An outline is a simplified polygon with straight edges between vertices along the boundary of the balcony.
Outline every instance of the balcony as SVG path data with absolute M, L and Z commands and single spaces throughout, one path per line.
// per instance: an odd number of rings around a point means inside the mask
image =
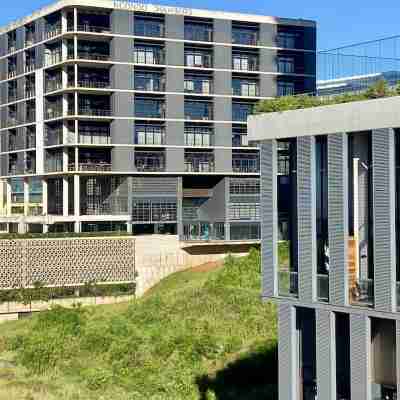
M 164 101 L 160 100 L 148 99 L 137 99 L 135 102 L 135 117 L 142 118 L 153 118 L 158 119 L 165 118 L 165 106 Z
M 185 26 L 185 30 L 184 37 L 185 35 L 185 40 L 191 41 L 212 42 L 213 40 L 213 30 L 212 26 L 203 24 L 190 23 L 186 23 Z
M 232 43 L 237 45 L 241 45 L 256 46 L 259 44 L 259 32 L 251 29 L 239 28 L 232 27 Z
M 112 113 L 111 109 L 109 108 L 96 108 L 80 106 L 79 109 L 79 113 L 80 115 L 98 117 L 110 117 Z
M 186 241 L 218 241 L 225 240 L 225 226 L 224 222 L 193 222 L 184 224 L 183 229 L 183 236 L 181 240 Z
M 111 144 L 111 139 L 110 130 L 109 126 L 102 126 L 97 124 L 85 125 L 80 124 L 79 129 L 79 143 L 85 145 L 85 144 L 96 145 L 107 145 Z
M 50 24 L 46 24 L 44 34 L 44 39 L 47 40 L 59 35 L 62 33 L 62 29 L 61 22 L 57 22 L 59 23 Z
M 78 50 L 78 58 L 84 60 L 103 61 L 110 61 L 111 58 L 109 54 L 105 53 L 97 52 L 93 52 L 82 50 Z
M 94 79 L 79 79 L 78 82 L 78 87 L 84 88 L 99 89 L 106 89 L 110 88 L 110 81 L 105 79 L 106 80 Z
M 245 153 L 233 152 L 232 157 L 232 166 L 233 172 L 238 173 L 251 173 L 258 174 L 260 170 L 260 166 L 259 155 L 258 153 L 253 153 L 249 152 Z
M 59 51 L 55 51 L 48 53 L 45 54 L 45 66 L 49 66 L 62 62 L 62 56 L 61 49 L 57 50 Z
M 215 170 L 214 156 L 213 152 L 191 152 L 185 151 L 185 172 L 190 172 L 188 173 L 194 172 L 207 173 L 214 172 Z
M 248 137 L 247 133 L 233 133 L 232 138 L 232 146 L 235 147 L 248 147 Z
M 10 79 L 16 77 L 17 73 L 16 66 L 10 68 L 10 66 L 9 66 L 7 75 L 8 79 Z
M 276 38 L 277 44 L 278 47 L 290 49 L 294 49 L 297 47 L 296 44 L 298 36 L 297 33 L 291 32 L 278 32 L 278 34 Z
M 45 110 L 45 119 L 50 119 L 59 118 L 63 116 L 63 112 L 62 107 L 60 104 L 59 106 L 49 107 Z
M 112 164 L 106 162 L 102 162 L 98 161 L 99 162 L 91 161 L 87 161 L 85 162 L 79 162 L 78 165 L 78 171 L 83 172 L 111 172 L 112 170 Z M 75 171 L 75 164 L 70 164 L 69 167 L 69 171 Z
M 135 125 L 136 132 L 135 143 L 141 145 L 165 145 L 165 129 L 163 126 L 145 125 Z
M 161 172 L 165 170 L 165 151 L 156 151 L 152 152 L 142 151 L 135 151 L 135 167 L 137 171 L 142 172 Z
M 25 87 L 25 98 L 27 99 L 35 97 L 36 93 L 35 90 L 35 86 L 30 85 Z
M 204 77 L 198 76 L 186 75 L 185 78 L 184 87 L 185 93 L 203 94 L 207 95 L 211 94 L 213 90 L 212 85 L 212 78 L 210 77 Z
M 327 274 L 318 274 L 317 277 L 317 297 L 319 301 L 324 302 L 329 302 L 329 275 Z
M 26 63 L 25 66 L 25 73 L 33 72 L 36 68 L 36 64 L 35 61 L 31 61 L 33 62 Z
M 372 307 L 374 304 L 374 280 L 370 279 L 357 279 L 353 282 L 350 282 L 350 299 L 352 304 L 363 306 Z
M 242 79 L 233 79 L 232 95 L 236 96 L 249 97 L 258 97 L 259 95 L 259 85 L 257 81 L 248 80 Z
M 62 145 L 63 143 L 63 130 L 62 126 L 60 126 L 56 128 L 48 128 L 50 127 L 45 128 L 45 136 L 44 140 L 45 146 L 49 146 Z
M 63 89 L 62 88 L 62 80 L 58 78 L 54 79 L 51 79 L 47 78 L 45 84 L 45 89 L 46 93 L 55 91 Z
M 152 46 L 136 45 L 134 51 L 134 63 L 140 64 L 155 65 L 161 65 L 165 63 L 165 53 L 163 49 L 157 46 Z
M 135 72 L 134 82 L 135 86 L 135 90 L 141 91 L 164 92 L 166 87 L 165 83 L 165 79 L 162 75 L 157 73 L 143 72 Z
M 165 26 L 163 21 L 154 18 L 136 17 L 134 23 L 134 33 L 136 36 L 149 37 L 165 37 Z
M 185 119 L 190 120 L 197 120 L 208 121 L 213 119 L 213 104 L 209 102 L 201 101 L 185 101 Z
M 17 100 L 17 92 L 16 90 L 12 90 L 8 92 L 8 102 L 13 102 Z
M 26 31 L 25 38 L 25 47 L 29 47 L 33 45 L 35 42 L 35 31 Z
M 202 50 L 185 50 L 185 66 L 191 68 L 212 68 L 213 66 L 213 58 L 211 52 Z
M 259 59 L 258 55 L 249 54 L 243 53 L 234 53 L 232 57 L 232 64 L 233 70 L 238 71 L 246 71 L 250 72 L 259 70 Z
M 101 33 L 111 33 L 111 29 L 110 26 L 98 26 L 88 23 L 84 24 L 78 24 L 77 29 L 80 32 Z
M 298 273 L 296 272 L 286 271 L 282 270 L 278 272 L 278 290 L 279 296 L 286 297 L 298 297 Z
M 193 147 L 202 146 L 211 146 L 213 142 L 213 129 L 208 127 L 194 126 L 186 126 L 185 129 L 185 146 Z
M 293 57 L 285 57 L 279 56 L 281 57 L 278 57 L 277 65 L 278 72 L 284 74 L 292 74 L 296 72 L 295 69 L 295 61 Z
M 253 114 L 254 107 L 254 103 L 244 103 L 246 102 L 240 103 L 235 102 L 233 103 L 232 104 L 232 117 L 233 121 L 238 122 L 247 122 L 248 117 Z

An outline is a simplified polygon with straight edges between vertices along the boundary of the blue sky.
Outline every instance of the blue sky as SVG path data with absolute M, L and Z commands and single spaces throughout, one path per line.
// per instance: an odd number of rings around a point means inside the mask
M 245 12 L 287 17 L 294 17 L 317 20 L 319 27 L 319 48 L 323 50 L 361 41 L 370 40 L 400 34 L 399 20 L 400 10 L 398 0 L 385 0 L 381 3 L 363 0 L 336 0 L 328 2 L 325 0 L 214 0 L 155 0 L 151 3 L 182 6 L 186 7 L 215 9 Z M 46 0 L 1 0 L 0 26 L 28 14 L 36 9 L 53 2 Z

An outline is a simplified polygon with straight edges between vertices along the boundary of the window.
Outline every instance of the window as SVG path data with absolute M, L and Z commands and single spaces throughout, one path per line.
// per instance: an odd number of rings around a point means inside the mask
M 212 120 L 213 116 L 212 107 L 212 103 L 208 102 L 200 101 L 185 101 L 185 118 L 195 120 Z
M 277 38 L 277 43 L 278 47 L 292 49 L 296 48 L 296 43 L 298 35 L 297 33 L 293 32 L 279 32 Z
M 253 114 L 254 104 L 252 103 L 232 103 L 232 115 L 233 121 L 239 121 L 246 122 L 248 117 L 252 114 Z
M 164 54 L 162 48 L 155 46 L 151 46 L 139 45 L 135 46 L 134 55 L 134 62 L 141 64 L 154 64 L 152 65 L 162 64 L 164 61 Z
M 189 67 L 210 68 L 212 67 L 212 53 L 206 50 L 194 49 L 188 49 L 190 50 L 185 50 L 185 66 Z
M 258 86 L 258 82 L 255 80 L 244 79 L 238 78 L 234 78 L 232 82 L 232 86 L 233 94 L 237 96 L 252 96 L 254 97 L 259 95 Z
M 246 53 L 234 53 L 232 57 L 232 60 L 233 70 L 246 71 L 256 71 L 259 69 L 258 62 L 258 55 Z
M 202 76 L 190 75 L 186 75 L 185 78 L 184 86 L 185 92 L 190 93 L 209 94 L 213 91 L 211 90 L 212 84 L 212 77 Z
M 132 209 L 132 220 L 135 222 L 141 222 L 145 223 L 152 222 L 172 222 L 177 220 L 177 208 L 176 201 L 142 200 L 144 201 L 134 201 Z
M 134 26 L 135 35 L 139 36 L 158 37 L 163 37 L 165 34 L 164 21 L 161 19 L 149 17 L 135 17 Z
M 295 94 L 295 83 L 293 82 L 278 81 L 277 86 L 277 93 L 278 97 L 285 96 L 291 96 Z
M 259 34 L 258 27 L 247 27 L 233 26 L 232 29 L 232 41 L 234 44 L 249 45 L 255 46 L 258 44 L 259 40 Z
M 135 116 L 145 118 L 164 118 L 165 114 L 164 106 L 164 102 L 161 100 L 151 99 L 137 98 L 134 103 L 135 111 Z
M 246 127 L 241 127 L 243 126 L 235 127 L 234 125 L 232 132 L 232 146 L 237 147 L 248 146 L 248 138 L 247 131 Z
M 211 24 L 208 24 L 196 22 L 185 22 L 185 40 L 193 41 L 197 41 L 210 42 L 213 40 L 213 29 Z
M 283 73 L 295 73 L 295 62 L 293 57 L 284 57 L 280 56 L 282 57 L 278 57 L 278 72 Z
M 163 126 L 151 125 L 136 125 L 136 138 L 135 143 L 142 145 L 160 145 L 164 144 L 165 138 L 165 130 Z
M 145 72 L 135 71 L 134 82 L 135 86 L 135 90 L 150 91 L 164 91 L 165 87 L 165 81 L 163 77 L 160 73 L 152 72 Z
M 212 128 L 208 127 L 193 126 L 185 127 L 185 146 L 212 146 L 212 135 L 213 131 Z
M 235 195 L 256 195 L 260 194 L 260 180 L 256 179 L 235 179 L 231 178 L 230 183 L 230 194 Z
M 260 220 L 260 205 L 256 203 L 244 204 L 246 203 L 232 203 L 229 205 L 230 219 L 233 220 Z
M 151 205 L 150 201 L 135 201 L 133 202 L 132 213 L 132 220 L 135 222 L 149 222 L 151 219 Z

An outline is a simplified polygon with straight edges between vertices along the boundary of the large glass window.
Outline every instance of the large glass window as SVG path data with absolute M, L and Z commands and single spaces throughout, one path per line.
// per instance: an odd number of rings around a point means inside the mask
M 177 220 L 177 208 L 176 201 L 160 200 L 136 200 L 133 202 L 132 213 L 133 213 L 132 218 L 134 222 L 139 222 L 146 223 L 153 222 L 151 223 L 164 222 L 173 222 Z
M 290 96 L 295 95 L 295 83 L 293 82 L 282 81 L 278 80 L 277 85 L 277 96 L 279 97 L 286 96 Z
M 165 91 L 165 80 L 162 74 L 157 72 L 141 71 L 135 71 L 134 82 L 135 90 L 148 91 Z
M 134 54 L 134 63 L 144 64 L 155 65 L 164 63 L 164 53 L 163 49 L 159 46 L 143 45 L 135 45 Z
M 278 141 L 278 160 L 285 160 L 284 164 L 280 165 L 278 169 L 277 183 L 278 217 L 278 224 L 280 240 L 278 244 L 279 292 L 279 296 L 298 296 L 298 274 L 297 251 L 297 153 L 297 143 L 296 139 Z
M 197 126 L 185 126 L 185 146 L 212 146 L 212 140 L 213 130 L 211 127 Z
M 185 49 L 185 66 L 189 67 L 206 68 L 212 68 L 212 54 L 211 50 L 201 49 L 187 48 L 189 49 Z
M 185 103 L 185 118 L 193 120 L 213 120 L 213 108 L 212 103 L 207 101 L 203 101 L 187 100 Z
M 143 98 L 135 98 L 135 116 L 142 118 L 164 118 L 165 114 L 165 108 L 163 100 Z
M 246 71 L 255 71 L 259 70 L 259 60 L 258 55 L 250 53 L 242 52 L 235 52 L 232 56 L 232 64 L 233 70 Z
M 249 45 L 256 46 L 259 41 L 259 28 L 255 26 L 254 27 L 246 26 L 238 26 L 234 24 L 232 28 L 232 43 L 236 44 L 245 45 Z
M 329 254 L 328 231 L 328 179 L 327 170 L 328 166 L 327 153 L 327 136 L 316 136 L 316 210 L 317 248 L 317 296 L 319 300 L 325 301 L 329 301 Z
M 238 96 L 250 96 L 254 97 L 259 96 L 259 85 L 257 80 L 246 79 L 240 78 L 234 78 L 232 81 L 232 87 L 233 95 Z
M 193 41 L 197 41 L 210 42 L 213 40 L 213 30 L 212 23 L 206 23 L 190 21 L 185 21 L 185 40 Z
M 158 37 L 165 37 L 165 29 L 164 20 L 159 18 L 154 17 L 142 16 L 136 16 L 134 23 L 134 29 L 135 35 L 139 36 Z
M 232 105 L 232 117 L 233 121 L 242 122 L 246 122 L 249 116 L 253 114 L 254 107 L 254 103 L 245 103 L 233 102 Z
M 212 77 L 200 75 L 186 74 L 185 77 L 184 88 L 185 92 L 189 93 L 208 94 L 212 93 Z

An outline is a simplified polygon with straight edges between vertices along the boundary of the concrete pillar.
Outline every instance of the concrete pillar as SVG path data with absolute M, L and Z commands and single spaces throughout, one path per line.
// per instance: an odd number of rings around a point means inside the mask
M 67 177 L 63 177 L 63 216 L 68 216 L 69 214 L 69 182 Z
M 75 217 L 79 217 L 80 215 L 80 176 L 78 175 L 74 175 L 74 213 Z
M 5 199 L 6 192 L 5 189 L 5 182 L 2 180 L 0 180 L 0 214 L 6 214 L 6 207 L 7 207 Z
M 74 59 L 76 60 L 78 57 L 78 42 L 76 34 L 74 37 Z
M 336 400 L 336 336 L 335 315 L 333 312 L 320 309 L 321 310 L 316 310 L 316 360 L 317 380 L 318 396 L 320 399 L 323 395 L 324 400 Z
M 75 33 L 77 31 L 78 19 L 78 12 L 77 8 L 74 8 L 73 13 L 74 11 L 74 29 Z
M 81 233 L 81 222 L 79 221 L 75 221 L 74 224 L 74 233 Z
M 6 212 L 7 216 L 11 216 L 12 214 L 12 195 L 11 180 L 7 180 L 6 183 Z
M 279 304 L 279 317 L 278 321 L 279 339 L 278 349 L 279 363 L 279 400 L 299 400 L 299 366 L 298 362 L 299 354 L 299 350 L 298 335 L 296 327 L 296 308 L 289 304 Z
M 48 215 L 48 187 L 47 180 L 43 178 L 42 181 L 42 211 L 43 215 Z
M 21 222 L 18 223 L 18 234 L 23 234 L 27 233 L 27 225 L 26 223 L 21 221 Z
M 68 172 L 69 166 L 69 162 L 68 149 L 69 148 L 65 147 L 63 149 L 63 170 L 64 172 Z
M 132 221 L 128 221 L 126 222 L 127 228 L 127 232 L 128 234 L 132 234 L 133 232 L 133 226 Z
M 23 184 L 24 196 L 24 216 L 28 216 L 29 212 L 29 190 L 30 186 L 29 181 L 27 178 L 24 178 Z
M 43 233 L 46 234 L 49 232 L 49 225 L 47 224 L 43 224 Z
M 61 23 L 62 33 L 68 32 L 67 31 L 67 14 L 66 10 L 62 10 L 61 17 Z

